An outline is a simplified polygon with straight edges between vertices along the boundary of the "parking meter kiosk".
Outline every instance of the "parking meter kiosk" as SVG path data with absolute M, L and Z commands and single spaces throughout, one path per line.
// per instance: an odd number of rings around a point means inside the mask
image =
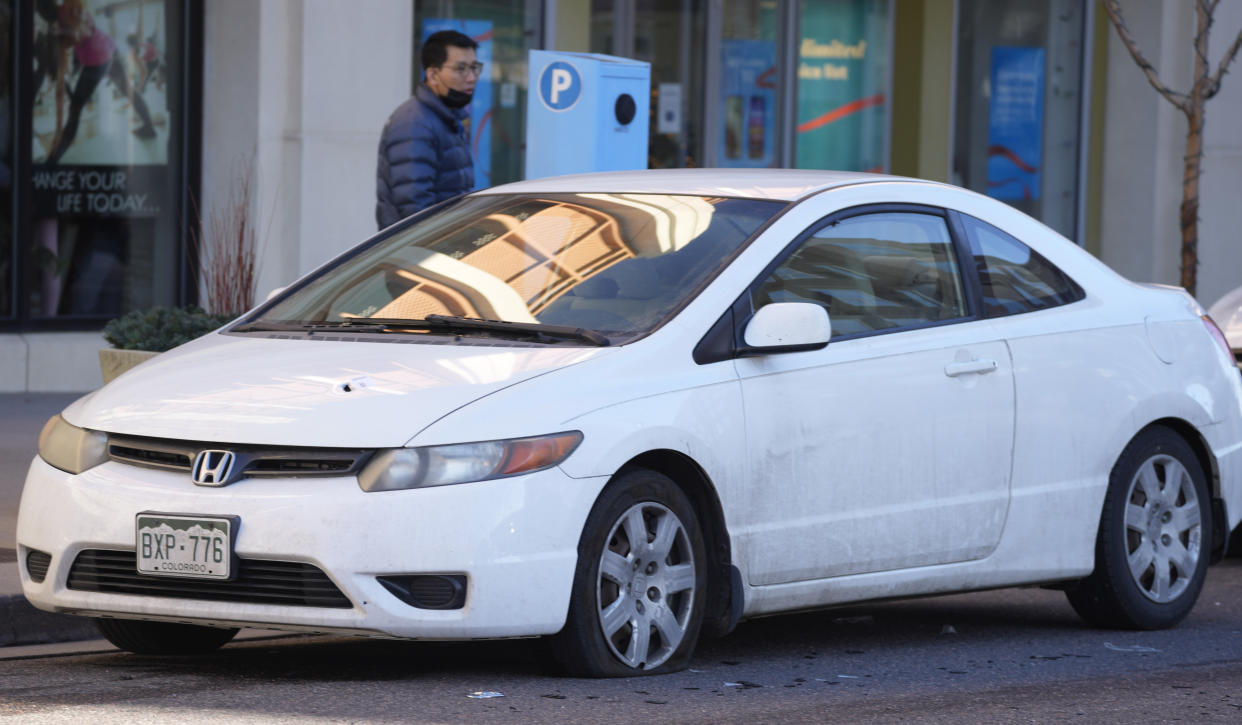
M 650 63 L 607 55 L 549 51 L 530 51 L 526 138 L 526 179 L 582 172 L 643 169 L 647 167 L 648 134 L 650 94 Z

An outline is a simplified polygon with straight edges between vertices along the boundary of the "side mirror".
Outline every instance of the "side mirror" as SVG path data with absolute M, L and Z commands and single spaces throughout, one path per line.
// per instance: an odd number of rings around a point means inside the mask
M 828 312 L 820 305 L 802 302 L 789 303 L 771 303 L 760 308 L 746 325 L 743 336 L 744 348 L 738 352 L 744 356 L 751 356 L 820 349 L 827 345 L 831 337 L 831 326 Z
M 288 287 L 282 286 L 274 289 L 269 292 L 264 299 L 264 303 L 271 300 L 283 292 Z

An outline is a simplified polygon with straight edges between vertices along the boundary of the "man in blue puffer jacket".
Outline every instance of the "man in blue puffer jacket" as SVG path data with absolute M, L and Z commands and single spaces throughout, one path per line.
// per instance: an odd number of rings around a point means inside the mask
M 482 68 L 476 57 L 477 42 L 458 31 L 447 30 L 434 33 L 425 40 L 421 52 L 424 82 L 417 87 L 415 94 L 392 113 L 383 130 L 378 150 L 376 219 L 380 230 L 434 203 L 470 191 L 474 184 L 473 161 L 470 154 L 469 136 L 463 123 L 469 119 L 467 108 Z

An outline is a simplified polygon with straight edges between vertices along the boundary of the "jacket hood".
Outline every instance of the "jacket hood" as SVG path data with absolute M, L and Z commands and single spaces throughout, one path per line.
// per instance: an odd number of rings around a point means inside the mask
M 64 410 L 64 418 L 75 425 L 112 433 L 220 443 L 333 447 L 399 447 L 436 420 L 482 397 L 530 378 L 610 352 L 601 348 L 508 346 L 273 339 L 212 334 L 148 361 Z

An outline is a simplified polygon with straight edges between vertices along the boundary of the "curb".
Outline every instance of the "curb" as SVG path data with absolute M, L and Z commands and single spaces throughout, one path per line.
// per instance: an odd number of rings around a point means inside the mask
M 0 595 L 0 647 L 15 645 L 37 644 L 95 639 L 101 637 L 90 618 L 85 617 L 45 612 L 34 607 L 20 594 Z

